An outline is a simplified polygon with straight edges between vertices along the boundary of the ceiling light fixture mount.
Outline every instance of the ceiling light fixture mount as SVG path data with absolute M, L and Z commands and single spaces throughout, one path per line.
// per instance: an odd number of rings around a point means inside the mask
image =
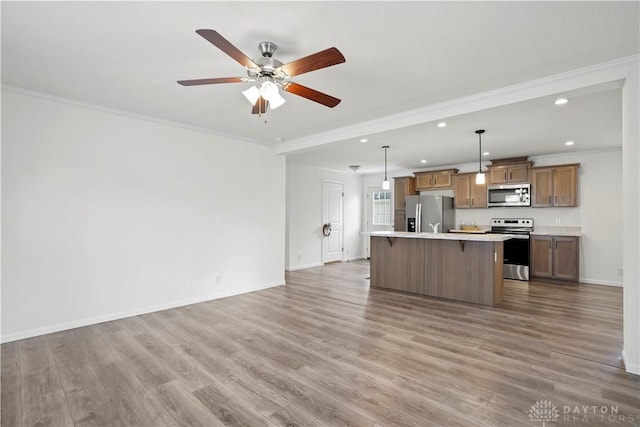
M 555 100 L 554 104 L 557 105 L 563 105 L 568 103 L 568 99 L 566 98 L 559 98 Z
M 349 167 L 353 172 L 357 172 L 360 168 L 362 166 L 358 165 L 350 165 Z
M 481 185 L 485 184 L 485 176 L 483 172 L 482 171 L 482 167 L 481 162 L 482 154 L 481 135 L 486 132 L 484 131 L 486 130 L 480 129 L 475 131 L 476 134 L 478 134 L 479 140 L 479 170 L 477 174 L 476 175 L 476 184 Z
M 389 190 L 390 188 L 390 182 L 388 181 L 387 174 L 387 151 L 390 147 L 386 145 L 381 147 L 383 148 L 385 152 L 384 169 L 384 180 L 382 184 L 382 189 L 385 190 Z

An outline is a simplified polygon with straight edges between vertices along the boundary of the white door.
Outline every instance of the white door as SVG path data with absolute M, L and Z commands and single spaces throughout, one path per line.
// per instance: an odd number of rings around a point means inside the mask
M 343 261 L 343 184 L 334 182 L 324 181 L 323 186 L 322 219 L 323 237 L 323 263 L 339 261 Z
M 388 231 L 392 230 L 392 205 L 393 203 L 391 190 L 383 190 L 382 187 L 369 187 L 367 193 L 367 210 L 366 229 L 368 232 L 375 231 Z M 366 235 L 365 244 L 365 255 L 370 258 L 370 237 Z

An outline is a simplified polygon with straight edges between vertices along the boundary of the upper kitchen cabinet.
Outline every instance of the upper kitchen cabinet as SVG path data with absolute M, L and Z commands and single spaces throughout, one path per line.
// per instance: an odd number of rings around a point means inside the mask
M 578 170 L 579 164 L 571 164 L 558 166 L 535 168 L 531 168 L 532 202 L 532 207 L 573 207 L 577 206 L 578 181 Z
M 495 184 L 518 183 L 524 183 L 529 182 L 529 171 L 534 162 L 527 161 L 527 157 L 519 157 L 521 158 L 516 158 L 492 160 L 492 164 L 487 166 L 489 173 L 489 184 Z
M 455 208 L 487 208 L 487 191 L 486 184 L 476 184 L 475 179 L 475 173 L 470 173 L 466 174 L 457 174 L 453 175 L 454 199 Z
M 453 184 L 453 174 L 457 173 L 459 169 L 445 169 L 447 170 L 442 170 L 422 172 L 414 172 L 415 178 L 416 179 L 415 188 L 417 191 L 426 190 L 448 188 L 452 188 Z
M 402 177 L 394 177 L 394 210 L 405 210 L 405 200 L 406 196 L 412 195 L 416 194 L 416 181 L 414 177 L 408 176 Z

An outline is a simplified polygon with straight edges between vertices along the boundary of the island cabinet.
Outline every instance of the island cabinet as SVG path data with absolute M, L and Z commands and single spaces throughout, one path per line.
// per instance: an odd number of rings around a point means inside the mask
M 457 174 L 453 176 L 454 200 L 455 208 L 459 209 L 464 208 L 487 208 L 487 189 L 486 184 L 476 184 L 474 172 L 468 174 Z
M 393 233 L 386 236 L 371 236 L 371 249 L 370 282 L 372 288 L 386 289 L 487 305 L 495 305 L 501 300 L 503 281 L 503 241 L 482 241 L 430 238 L 413 238 L 393 237 L 399 234 L 409 235 L 417 233 Z
M 577 195 L 578 193 L 578 170 L 579 164 L 557 166 L 531 169 L 532 207 L 574 207 L 578 205 Z
M 502 160 L 494 160 L 492 165 L 487 165 L 489 172 L 489 183 L 494 184 L 521 183 L 527 183 L 529 179 L 529 170 L 533 163 L 533 162 L 524 160 L 518 161 L 514 161 L 514 159 L 504 159 Z
M 571 236 L 532 235 L 530 240 L 531 248 L 531 274 L 533 277 L 575 281 L 579 281 L 579 237 Z
M 457 173 L 459 169 L 449 169 L 443 170 L 421 172 L 414 172 L 416 183 L 416 191 L 447 188 L 451 188 L 453 184 L 453 174 Z
M 402 177 L 394 177 L 394 231 L 406 231 L 406 215 L 405 206 L 406 202 L 405 200 L 408 195 L 416 195 L 415 178 L 411 176 L 406 176 Z

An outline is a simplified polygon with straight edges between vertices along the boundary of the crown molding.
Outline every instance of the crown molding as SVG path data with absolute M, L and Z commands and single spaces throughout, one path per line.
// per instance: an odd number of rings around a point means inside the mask
M 4 91 L 35 97 L 51 101 L 107 113 L 113 114 L 135 119 L 184 129 L 228 139 L 256 144 L 272 148 L 275 147 L 273 143 L 240 137 L 236 135 L 228 134 L 182 123 L 162 119 L 154 117 L 131 112 L 129 111 L 116 109 L 95 104 L 83 102 L 68 98 L 53 95 L 46 93 L 7 84 L 1 84 L 0 88 Z
M 443 119 L 454 116 L 483 110 L 596 85 L 624 80 L 628 76 L 630 66 L 639 63 L 640 55 L 634 55 L 611 61 L 518 84 L 407 111 L 303 137 L 277 144 L 275 148 L 276 153 L 283 154 L 304 151 L 320 146 L 349 139 L 354 139 L 369 135 Z

